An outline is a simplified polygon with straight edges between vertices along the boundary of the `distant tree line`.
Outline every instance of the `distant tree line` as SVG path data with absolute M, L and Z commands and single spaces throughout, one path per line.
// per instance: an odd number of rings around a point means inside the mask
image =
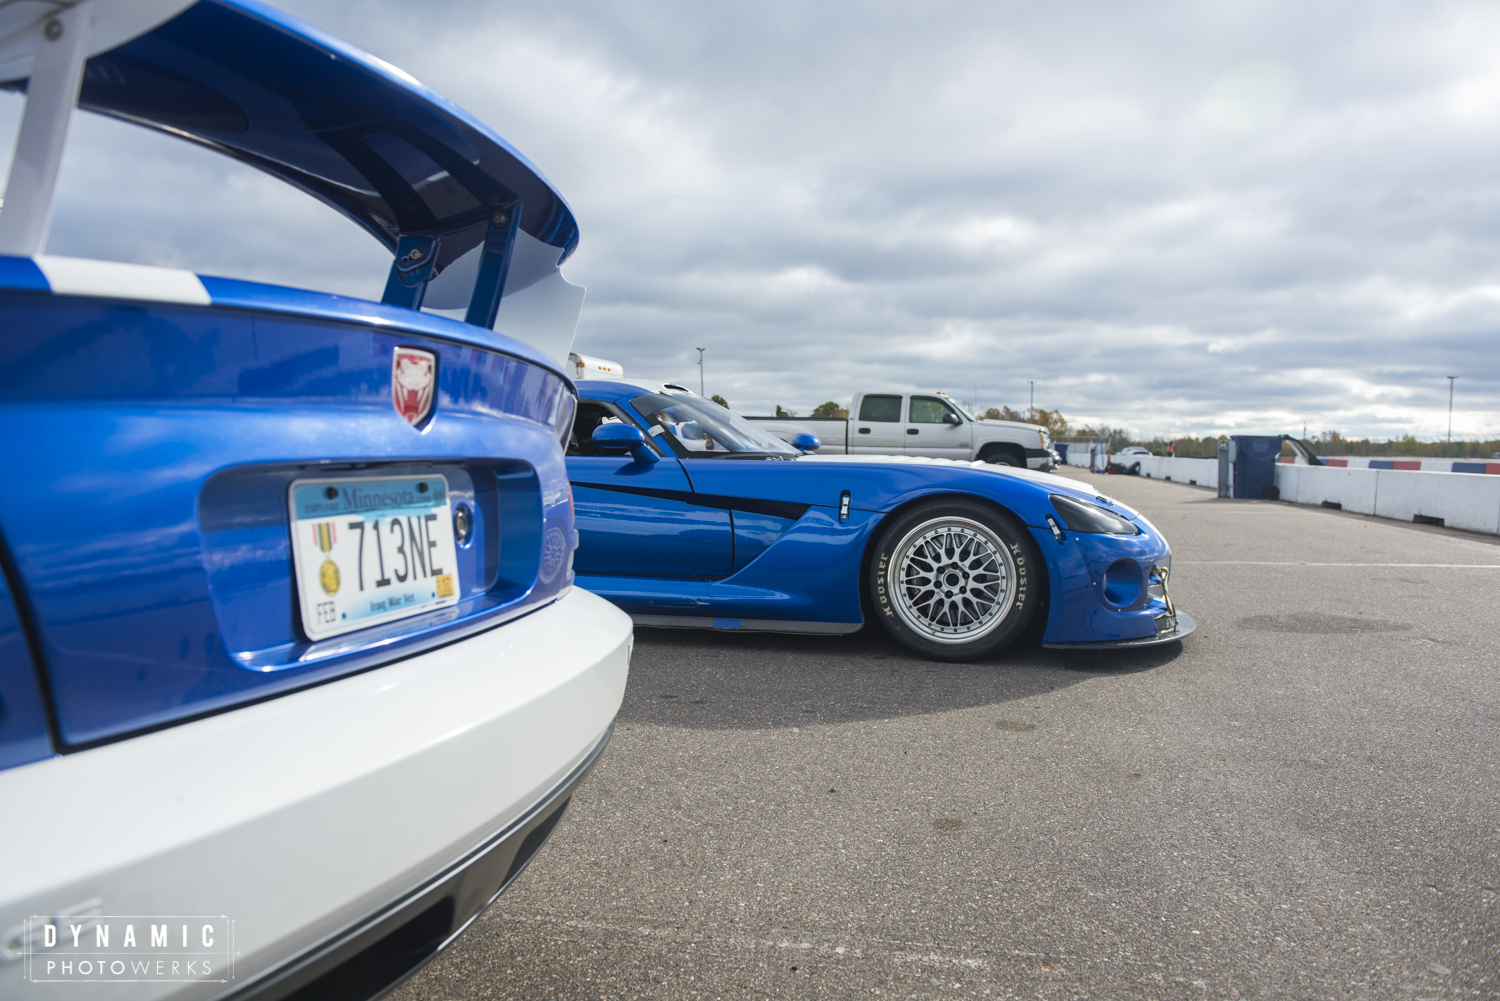
M 1466 440 L 1455 438 L 1450 446 L 1446 439 L 1423 441 L 1410 434 L 1382 441 L 1367 438 L 1347 439 L 1335 431 L 1328 431 L 1307 440 L 1317 454 L 1336 456 L 1409 456 L 1419 458 L 1489 458 L 1500 451 L 1500 439 L 1480 439 Z
M 985 419 L 994 419 L 1039 425 L 1047 429 L 1052 438 L 1084 438 L 1109 441 L 1112 450 L 1133 443 L 1133 439 L 1125 429 L 1102 425 L 1089 425 L 1071 426 L 1060 410 L 1048 410 L 1041 408 L 1029 408 L 1023 412 L 1005 406 L 999 408 L 989 407 L 981 416 Z

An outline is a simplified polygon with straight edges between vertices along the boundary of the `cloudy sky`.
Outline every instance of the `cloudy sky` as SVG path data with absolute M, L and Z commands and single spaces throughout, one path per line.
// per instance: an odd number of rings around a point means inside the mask
M 1500 437 L 1500 5 L 1482 3 L 1228 2 L 703 3 L 680 0 L 437 3 L 283 0 L 290 11 L 402 67 L 492 125 L 543 168 L 573 205 L 584 235 L 565 272 L 589 290 L 576 349 L 621 361 L 629 372 L 698 382 L 694 347 L 707 348 L 706 386 L 746 413 L 806 408 L 866 388 L 942 389 L 980 404 L 1025 407 L 1033 379 L 1037 405 L 1151 434 L 1256 431 L 1441 436 L 1447 426 L 1447 375 L 1458 375 L 1454 435 Z M 50 252 L 164 264 L 378 298 L 389 257 L 368 235 L 303 195 L 185 144 L 83 114 L 67 158 Z M 0 134 L 13 134 L 20 101 L 0 96 Z

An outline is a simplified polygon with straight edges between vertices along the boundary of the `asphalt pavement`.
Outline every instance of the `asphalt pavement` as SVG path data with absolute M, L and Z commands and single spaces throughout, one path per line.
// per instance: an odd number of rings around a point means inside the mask
M 976 665 L 924 662 L 872 629 L 850 637 L 784 637 L 638 629 L 631 680 L 613 743 L 549 844 L 519 881 L 454 946 L 396 992 L 400 1001 L 448 999 L 939 998 L 1500 998 L 1500 696 L 1496 601 L 1500 594 L 1500 539 L 1273 502 L 1226 501 L 1191 485 L 1067 472 L 1143 511 L 1174 546 L 1173 597 L 1200 625 L 1186 641 L 1150 650 L 1090 654 L 1021 647 Z

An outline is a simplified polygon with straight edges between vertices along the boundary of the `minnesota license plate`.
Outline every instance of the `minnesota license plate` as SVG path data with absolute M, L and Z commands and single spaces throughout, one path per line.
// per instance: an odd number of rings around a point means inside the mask
M 318 640 L 456 604 L 460 592 L 452 518 L 444 476 L 392 478 L 305 480 L 292 482 L 289 498 L 295 571 L 303 628 L 309 639 Z

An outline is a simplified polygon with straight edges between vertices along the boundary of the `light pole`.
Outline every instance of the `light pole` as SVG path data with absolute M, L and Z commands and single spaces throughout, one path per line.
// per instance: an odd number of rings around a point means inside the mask
M 1451 457 L 1451 443 L 1454 382 L 1457 376 L 1448 376 L 1450 383 L 1450 395 L 1448 421 L 1448 425 L 1447 442 L 1445 446 L 1445 457 Z
M 704 381 L 703 358 L 704 348 L 700 347 L 696 348 L 699 354 L 698 362 L 700 369 L 700 396 L 705 396 L 704 389 Z
M 1030 388 L 1030 400 L 1028 416 L 1035 410 L 1034 401 L 1034 390 L 1035 380 L 1029 380 Z

